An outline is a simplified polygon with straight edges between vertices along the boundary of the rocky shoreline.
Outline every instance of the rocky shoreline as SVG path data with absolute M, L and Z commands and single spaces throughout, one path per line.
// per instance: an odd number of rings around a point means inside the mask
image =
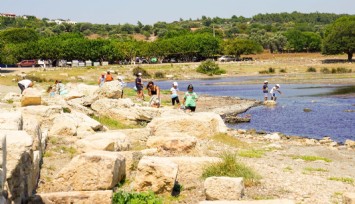
M 157 109 L 149 107 L 144 103 L 128 99 L 119 99 L 121 88 L 114 82 L 110 82 L 100 89 L 96 86 L 81 84 L 69 84 L 68 89 L 77 91 L 63 97 L 50 98 L 39 91 L 33 92 L 28 95 L 8 94 L 3 98 L 0 113 L 0 135 L 4 133 L 8 143 L 6 150 L 2 149 L 6 156 L 7 178 L 2 183 L 2 187 L 9 195 L 2 198 L 14 202 L 45 203 L 66 201 L 79 202 L 110 203 L 113 192 L 118 190 L 133 191 L 142 191 L 150 189 L 162 196 L 168 196 L 177 182 L 182 186 L 179 196 L 170 203 L 211 203 L 205 199 L 217 198 L 226 191 L 223 186 L 228 185 L 230 180 L 218 180 L 219 185 L 209 186 L 208 181 L 201 178 L 203 170 L 206 165 L 220 161 L 219 155 L 224 152 L 234 152 L 239 160 L 254 169 L 262 178 L 259 184 L 240 188 L 238 197 L 230 197 L 229 200 L 240 200 L 252 203 L 258 200 L 271 203 L 341 203 L 348 199 L 353 199 L 355 171 L 355 141 L 349 141 L 343 145 L 326 138 L 319 140 L 284 135 L 280 133 L 258 133 L 252 130 L 235 130 L 227 128 L 222 118 L 231 114 L 242 113 L 255 106 L 261 105 L 260 101 L 228 97 L 201 96 L 196 113 L 188 114 L 168 106 Z M 115 119 L 129 125 L 144 121 L 148 123 L 145 128 L 111 130 L 96 120 L 92 119 L 93 115 Z M 41 104 L 31 104 L 37 102 L 33 97 L 42 98 Z M 117 184 L 123 181 L 124 176 L 127 181 L 118 189 Z M 21 108 L 21 104 L 31 105 Z M 23 137 L 18 139 L 15 135 Z

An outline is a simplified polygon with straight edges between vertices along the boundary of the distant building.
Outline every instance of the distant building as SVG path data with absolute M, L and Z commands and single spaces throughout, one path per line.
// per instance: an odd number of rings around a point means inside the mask
M 5 13 L 0 13 L 0 16 L 4 17 L 15 18 L 16 18 L 16 15 L 15 14 Z
M 72 21 L 68 19 L 69 20 L 58 19 L 54 19 L 56 20 L 49 20 L 46 22 L 51 23 L 55 23 L 59 25 L 63 23 L 70 24 L 76 25 L 75 24 L 77 23 L 73 21 Z

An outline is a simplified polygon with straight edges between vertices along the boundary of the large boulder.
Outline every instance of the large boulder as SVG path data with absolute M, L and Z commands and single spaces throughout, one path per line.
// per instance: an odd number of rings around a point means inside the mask
M 83 139 L 77 141 L 76 144 L 81 150 L 85 152 L 89 152 L 94 150 L 113 151 L 124 151 L 129 150 L 131 145 L 129 140 L 127 136 L 123 133 L 119 132 L 105 132 L 103 133 L 98 133 L 88 136 L 87 136 Z
M 98 96 L 98 98 L 106 98 L 117 99 L 121 98 L 122 90 L 122 88 L 119 82 L 120 81 L 115 80 L 114 81 L 106 82 L 105 82 L 103 86 L 98 89 L 94 94 Z
M 101 130 L 103 129 L 103 125 L 97 121 L 95 120 L 83 113 L 75 111 L 72 111 L 71 114 L 78 124 L 79 128 L 81 126 L 88 126 L 92 128 L 92 130 L 97 131 Z
M 206 195 L 206 199 L 209 200 L 239 200 L 244 194 L 244 187 L 243 178 L 221 177 L 210 177 L 205 180 L 204 185 L 204 190 Z
M 5 111 L 7 112 L 0 112 L 0 129 L 5 130 L 21 130 L 23 126 L 23 124 L 21 112 L 17 111 L 13 111 L 11 112 Z
M 38 172 L 39 171 L 35 172 L 34 157 L 32 149 L 33 141 L 31 136 L 24 131 L 2 130 L 0 132 L 0 138 L 6 137 L 6 155 L 4 155 L 6 159 L 6 165 L 5 170 L 7 177 L 6 181 L 8 187 L 9 199 L 15 203 L 21 203 L 25 202 L 35 189 L 36 184 L 37 185 Z
M 35 204 L 70 204 L 68 203 L 81 204 L 89 203 L 96 204 L 94 203 L 101 204 L 111 204 L 112 202 L 112 198 L 113 194 L 112 190 L 108 190 L 104 191 L 82 191 L 64 192 L 42 193 L 36 195 L 31 199 L 30 203 Z
M 31 87 L 27 88 L 23 91 L 21 101 L 21 106 L 39 105 L 41 105 L 41 96 L 40 91 L 34 88 L 29 88 Z
M 49 135 L 70 136 L 72 136 L 76 135 L 77 131 L 78 124 L 76 120 L 70 114 L 66 113 L 59 115 L 54 119 L 52 127 L 50 128 Z
M 138 162 L 137 174 L 135 178 L 135 189 L 138 191 L 146 191 L 151 190 L 156 193 L 164 193 L 166 192 L 171 193 L 175 183 L 178 171 L 178 165 L 168 159 L 160 157 L 153 157 L 145 156 Z
M 219 114 L 214 113 L 202 112 L 200 113 L 195 113 L 190 115 L 188 114 L 176 116 L 156 117 L 148 124 L 147 128 L 149 128 L 152 135 L 165 135 L 174 132 L 186 133 L 186 134 L 197 137 L 209 137 L 214 135 L 218 133 L 225 133 L 227 130 L 227 128 Z
M 39 106 L 23 107 L 21 110 L 23 119 L 24 118 L 31 117 L 35 117 L 39 122 L 41 125 L 41 127 L 47 127 L 51 126 L 53 121 L 55 117 L 62 113 L 63 110 L 61 106 L 56 106 L 58 105 L 52 106 L 46 106 L 43 105 Z
M 119 154 L 115 152 L 99 151 L 94 151 L 79 155 L 73 158 L 70 163 L 65 166 L 56 176 L 54 180 L 52 181 L 54 185 L 52 191 L 58 191 L 56 192 L 65 191 L 89 191 L 106 190 L 111 189 L 119 183 L 125 176 L 125 159 Z
M 163 150 L 170 151 L 184 152 L 188 152 L 194 149 L 195 145 L 196 147 L 197 140 L 195 137 L 189 136 L 185 135 L 187 136 L 169 136 L 171 137 L 157 136 L 149 137 L 147 143 L 148 148 L 152 148 L 156 147 Z
M 135 124 L 139 121 L 151 121 L 155 117 L 159 116 L 161 113 L 161 109 L 154 108 L 150 107 L 141 107 L 137 106 L 129 99 L 101 99 L 94 102 L 91 106 L 92 109 L 96 111 L 100 115 L 105 116 L 126 122 Z

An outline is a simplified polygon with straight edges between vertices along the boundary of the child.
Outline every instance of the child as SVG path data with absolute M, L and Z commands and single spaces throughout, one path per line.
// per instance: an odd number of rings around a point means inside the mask
M 196 103 L 198 99 L 198 98 L 197 94 L 193 91 L 193 87 L 192 84 L 189 84 L 187 88 L 188 91 L 185 93 L 184 97 L 183 102 L 185 106 L 186 112 L 195 112 L 196 108 Z
M 178 107 L 180 105 L 179 96 L 178 98 L 178 93 L 179 89 L 178 88 L 178 84 L 177 82 L 173 82 L 173 85 L 171 89 L 170 88 L 171 94 L 172 105 L 175 106 L 175 101 Z
M 56 93 L 54 92 L 56 92 L 55 88 L 52 87 L 54 86 L 49 86 L 47 89 L 47 94 L 48 92 L 50 97 L 54 97 Z
M 276 91 L 280 93 L 278 94 L 282 94 L 280 90 L 277 90 L 281 87 L 279 86 L 281 85 L 277 84 L 271 89 L 270 93 L 271 95 L 271 100 L 272 100 L 276 101 L 277 97 L 276 96 Z
M 268 99 L 268 81 L 264 81 L 264 84 L 262 88 L 264 95 L 264 101 L 267 101 Z
M 121 97 L 122 99 L 123 97 L 123 91 L 125 86 L 126 88 L 126 83 L 124 82 L 122 77 L 120 76 L 118 77 L 119 85 L 120 85 L 122 90 Z

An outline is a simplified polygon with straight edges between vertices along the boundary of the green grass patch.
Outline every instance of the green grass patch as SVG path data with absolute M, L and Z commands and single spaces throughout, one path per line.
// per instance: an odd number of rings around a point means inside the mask
M 332 162 L 332 160 L 324 157 L 314 156 L 299 155 L 295 155 L 291 157 L 294 159 L 301 159 L 305 161 L 314 161 L 321 160 L 327 162 Z
M 53 156 L 53 152 L 49 151 L 46 151 L 43 155 L 43 157 L 52 157 Z
M 120 191 L 113 194 L 112 203 L 115 204 L 161 204 L 163 203 L 162 199 L 158 197 L 152 192 L 128 192 Z
M 127 129 L 140 128 L 144 127 L 144 123 L 140 123 L 137 125 L 131 125 L 122 123 L 119 121 L 109 117 L 103 116 L 92 116 L 92 118 L 96 120 L 102 124 L 106 126 L 110 129 L 114 130 L 115 129 Z
M 304 167 L 304 171 L 309 172 L 329 172 L 329 170 L 321 168 L 306 167 L 305 169 Z
M 266 150 L 249 149 L 251 150 L 242 150 L 238 152 L 238 156 L 250 158 L 260 158 L 264 155 L 265 151 Z
M 292 167 L 288 166 L 284 168 L 283 171 L 286 172 L 292 172 L 293 171 Z
M 242 163 L 236 160 L 236 154 L 227 152 L 225 152 L 220 156 L 222 160 L 221 162 L 214 163 L 209 165 L 204 168 L 202 176 L 204 178 L 215 176 L 239 177 L 243 177 L 244 179 L 245 186 L 253 186 L 259 184 L 259 180 L 261 179 L 261 176 L 254 171 L 254 170 Z
M 235 137 L 229 135 L 225 133 L 217 133 L 219 134 L 215 134 L 212 138 L 213 140 L 230 146 L 238 148 L 245 148 L 249 146 L 247 143 L 241 141 Z
M 77 150 L 73 147 L 68 147 L 64 145 L 62 145 L 60 146 L 55 148 L 54 150 L 57 152 L 69 154 L 71 158 L 74 157 L 77 152 Z
M 329 177 L 328 180 L 339 181 L 345 183 L 354 184 L 354 180 L 353 178 L 345 177 Z

